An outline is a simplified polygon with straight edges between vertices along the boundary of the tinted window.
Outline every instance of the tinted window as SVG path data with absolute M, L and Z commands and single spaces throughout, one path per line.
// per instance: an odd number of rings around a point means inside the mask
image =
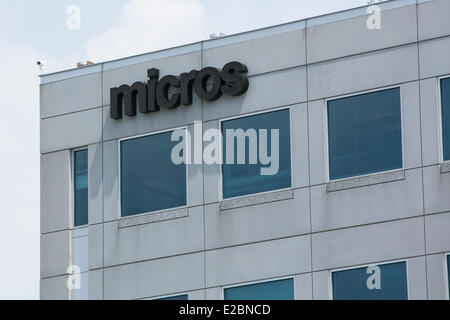
M 86 148 L 85 150 L 75 151 L 74 154 L 74 225 L 77 226 L 88 225 L 88 151 Z
M 400 89 L 396 88 L 359 95 L 328 101 L 328 131 L 329 153 L 329 170 L 330 180 L 343 178 L 402 168 L 402 147 L 401 124 Z
M 173 147 L 180 142 L 171 140 L 171 132 L 166 132 L 158 134 L 146 136 L 128 140 L 121 141 L 121 216 L 127 216 L 183 206 L 186 205 L 186 166 L 184 163 L 179 165 L 174 164 L 171 159 L 171 152 Z
M 445 79 L 441 79 L 441 99 L 442 117 L 443 153 L 443 157 L 444 161 L 450 160 L 450 77 Z
M 223 148 L 222 182 L 223 198 L 229 198 L 239 196 L 252 194 L 291 187 L 290 123 L 290 118 L 289 109 L 230 120 L 222 122 Z M 251 140 L 248 136 L 245 139 L 245 164 L 238 164 L 238 138 L 234 137 L 234 160 L 232 164 L 226 162 L 227 156 L 227 130 L 235 130 L 240 128 L 245 134 L 250 128 L 256 135 L 256 139 Z M 260 151 L 264 154 L 272 157 L 272 162 L 265 164 L 261 163 Z M 268 168 L 270 167 L 279 169 L 269 174 L 261 175 L 261 168 Z M 256 150 L 257 162 L 252 164 L 250 160 L 250 150 Z M 272 152 L 272 144 L 277 141 L 279 146 L 278 153 Z M 278 140 L 272 140 L 273 129 L 278 129 Z M 267 146 L 267 152 L 262 152 L 261 148 L 261 143 Z M 260 129 L 266 129 L 266 135 L 262 139 Z
M 224 291 L 224 296 L 225 300 L 294 300 L 294 286 L 293 279 L 285 279 L 283 280 L 279 280 L 236 287 L 230 288 L 226 288 Z
M 406 262 L 388 264 L 379 265 L 379 288 L 373 287 L 374 283 L 374 276 L 376 271 L 370 270 L 366 267 L 354 269 L 335 272 L 332 273 L 333 295 L 334 300 L 408 300 L 407 283 Z M 369 289 L 368 282 L 372 285 Z

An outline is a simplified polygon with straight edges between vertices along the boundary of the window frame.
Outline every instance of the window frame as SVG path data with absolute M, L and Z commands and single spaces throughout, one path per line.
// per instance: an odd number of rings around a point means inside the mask
M 188 299 L 186 300 L 188 301 L 190 300 L 190 296 L 188 290 L 187 292 L 183 292 L 179 293 L 165 295 L 159 296 L 149 298 L 145 298 L 142 300 L 159 300 L 161 299 L 174 297 L 179 296 L 187 295 Z M 181 301 L 183 300 L 178 300 Z
M 89 196 L 88 199 L 88 213 L 87 211 L 88 219 L 88 223 L 84 225 L 76 226 L 75 225 L 75 159 L 74 157 L 76 152 L 86 150 L 88 155 L 88 166 L 87 170 L 88 176 L 88 196 L 89 194 L 89 150 L 88 146 L 84 146 L 77 148 L 71 149 L 71 203 L 71 212 L 72 210 L 71 219 L 71 227 L 73 230 L 78 229 L 82 229 L 88 227 L 89 223 Z
M 450 300 L 450 280 L 449 276 L 450 270 L 450 264 L 448 263 L 450 256 L 450 252 L 444 254 L 444 267 L 445 265 L 444 275 L 446 286 L 445 284 L 446 292 L 446 296 L 447 300 Z
M 290 156 L 290 182 L 291 186 L 286 188 L 277 189 L 255 193 L 238 196 L 234 197 L 227 198 L 223 198 L 223 176 L 222 169 L 223 163 L 219 164 L 219 177 L 218 194 L 218 198 L 219 202 L 240 199 L 272 193 L 277 192 L 292 190 L 294 187 L 294 181 L 293 152 L 292 146 L 293 142 L 292 127 L 292 115 L 291 106 L 285 106 L 264 110 L 243 114 L 228 117 L 219 119 L 219 132 L 221 133 L 219 136 L 219 143 L 221 163 L 223 160 L 223 144 L 222 123 L 231 120 L 254 116 L 261 114 L 285 110 L 289 110 L 290 138 L 290 144 L 289 148 Z M 258 141 L 259 144 L 259 138 Z
M 283 277 L 279 277 L 266 279 L 262 280 L 258 280 L 246 282 L 235 284 L 224 286 L 221 287 L 220 296 L 220 300 L 225 300 L 225 290 L 227 289 L 240 287 L 252 285 L 278 281 L 281 280 L 286 280 L 291 279 L 293 280 L 294 300 L 295 301 L 297 297 L 296 296 L 296 285 L 295 276 L 285 276 Z
M 402 85 L 393 85 L 391 86 L 381 87 L 379 88 L 361 91 L 354 93 L 342 95 L 335 96 L 324 99 L 323 113 L 324 129 L 324 140 L 325 170 L 325 183 L 349 180 L 359 178 L 371 176 L 384 173 L 388 173 L 401 171 L 405 170 L 405 156 L 404 129 L 404 123 L 403 92 Z M 342 178 L 336 179 L 330 179 L 330 172 L 329 165 L 330 167 L 329 150 L 329 142 L 328 119 L 328 102 L 330 101 L 356 96 L 362 95 L 375 92 L 379 92 L 395 88 L 399 88 L 400 94 L 400 101 L 401 135 L 402 157 L 402 164 L 401 168 L 394 169 L 375 172 L 366 174 L 356 175 L 349 177 Z
M 175 127 L 177 128 L 164 129 L 148 133 L 124 137 L 117 140 L 117 146 L 118 154 L 117 152 L 118 174 L 118 186 L 117 209 L 117 217 L 119 221 L 123 219 L 127 219 L 135 217 L 145 216 L 151 214 L 156 214 L 160 213 L 188 208 L 189 196 L 189 191 L 188 184 L 189 186 L 188 175 L 189 165 L 185 164 L 186 168 L 185 172 L 186 176 L 186 187 L 185 185 L 186 193 L 186 204 L 183 206 L 181 206 L 153 211 L 130 215 L 128 216 L 122 216 L 121 199 L 121 194 L 122 190 L 121 183 L 121 141 L 132 140 L 138 138 L 155 135 L 168 132 L 171 132 L 184 129 L 186 132 L 186 137 L 189 132 L 187 124 L 186 126 Z M 188 150 L 188 154 L 191 154 L 191 150 Z M 191 145 L 187 147 L 192 148 L 192 142 Z
M 333 273 L 363 268 L 367 268 L 373 266 L 380 266 L 390 264 L 401 263 L 405 262 L 406 270 L 407 295 L 407 300 L 410 300 L 410 293 L 409 272 L 408 259 L 397 259 L 399 260 L 384 261 L 379 263 L 375 263 L 365 264 L 349 267 L 338 268 L 329 270 L 328 282 L 329 296 L 329 300 L 334 300 L 333 293 Z
M 441 80 L 450 78 L 450 75 L 446 75 L 438 77 L 437 78 L 437 87 L 438 113 L 437 117 L 438 123 L 438 140 L 439 164 L 448 163 L 450 163 L 450 159 L 448 160 L 444 160 L 444 146 L 443 127 L 442 120 L 443 122 L 442 113 L 442 99 Z

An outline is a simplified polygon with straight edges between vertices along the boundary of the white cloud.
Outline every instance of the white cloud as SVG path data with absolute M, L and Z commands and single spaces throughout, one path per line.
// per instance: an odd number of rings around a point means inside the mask
M 89 60 L 100 62 L 157 50 L 201 40 L 203 32 L 205 17 L 205 11 L 198 0 L 131 0 L 123 5 L 121 14 L 118 19 L 118 24 L 108 29 L 104 32 L 89 39 L 86 45 L 87 56 Z

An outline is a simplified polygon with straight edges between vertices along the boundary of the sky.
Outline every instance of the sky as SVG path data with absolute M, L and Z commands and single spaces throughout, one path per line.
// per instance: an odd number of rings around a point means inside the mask
M 0 213 L 2 220 L 0 224 L 0 299 L 39 299 L 40 257 L 39 247 L 40 237 L 40 199 L 39 98 L 39 69 L 35 61 L 42 60 L 47 62 L 44 72 L 49 73 L 76 67 L 76 62 L 89 60 L 96 63 L 207 39 L 211 33 L 223 33 L 227 35 L 365 5 L 368 0 L 127 0 L 14 0 L 0 0 L 0 81 L 0 98 L 1 104 L 0 133 Z M 74 19 L 77 11 L 67 11 L 74 6 L 79 9 L 79 20 Z

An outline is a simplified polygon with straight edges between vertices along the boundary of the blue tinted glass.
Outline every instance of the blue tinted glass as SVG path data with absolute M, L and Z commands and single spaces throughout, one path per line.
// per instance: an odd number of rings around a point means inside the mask
M 126 216 L 177 207 L 186 205 L 186 165 L 183 163 L 179 165 L 174 164 L 171 159 L 171 152 L 173 147 L 180 142 L 171 140 L 172 131 L 163 133 L 121 141 L 121 215 Z
M 225 300 L 294 300 L 294 286 L 293 279 L 286 279 L 282 280 L 279 280 L 268 282 L 254 284 L 224 289 L 224 296 Z
M 329 168 L 330 180 L 402 168 L 402 149 L 400 91 L 399 87 L 391 89 L 328 101 L 328 130 L 329 152 Z
M 441 79 L 441 97 L 442 119 L 443 151 L 443 155 L 444 161 L 450 160 L 450 77 L 445 79 Z
M 230 120 L 222 122 L 223 148 L 222 182 L 223 190 L 223 198 L 228 198 L 279 189 L 291 187 L 291 166 L 290 143 L 290 118 L 289 109 Z M 256 139 L 245 138 L 245 164 L 238 164 L 238 149 L 243 150 L 240 146 L 244 145 L 239 143 L 239 139 L 234 136 L 234 159 L 233 164 L 226 163 L 227 155 L 227 130 L 242 129 L 244 133 L 249 129 L 254 129 Z M 279 152 L 272 152 L 272 129 L 279 129 L 278 143 L 279 147 Z M 261 161 L 260 152 L 272 158 L 271 162 L 266 161 L 263 165 Z M 269 174 L 261 175 L 261 168 L 268 168 L 270 167 L 274 170 Z M 257 152 L 251 154 L 257 158 L 256 163 L 251 164 L 250 159 L 250 150 L 254 150 Z M 267 134 L 262 140 L 259 129 L 266 129 Z M 262 152 L 261 143 L 267 144 L 266 152 Z
M 168 297 L 157 299 L 155 300 L 188 300 L 188 294 L 183 294 L 185 295 L 180 295 Z
M 354 269 L 335 272 L 332 273 L 333 295 L 334 300 L 408 300 L 406 262 L 395 263 L 380 265 L 380 288 L 375 288 L 369 289 L 367 283 L 370 276 L 374 275 L 374 271 L 368 273 L 368 267 Z M 369 282 L 373 284 L 370 280 Z
M 88 153 L 87 149 L 74 152 L 74 226 L 80 226 L 88 224 Z

